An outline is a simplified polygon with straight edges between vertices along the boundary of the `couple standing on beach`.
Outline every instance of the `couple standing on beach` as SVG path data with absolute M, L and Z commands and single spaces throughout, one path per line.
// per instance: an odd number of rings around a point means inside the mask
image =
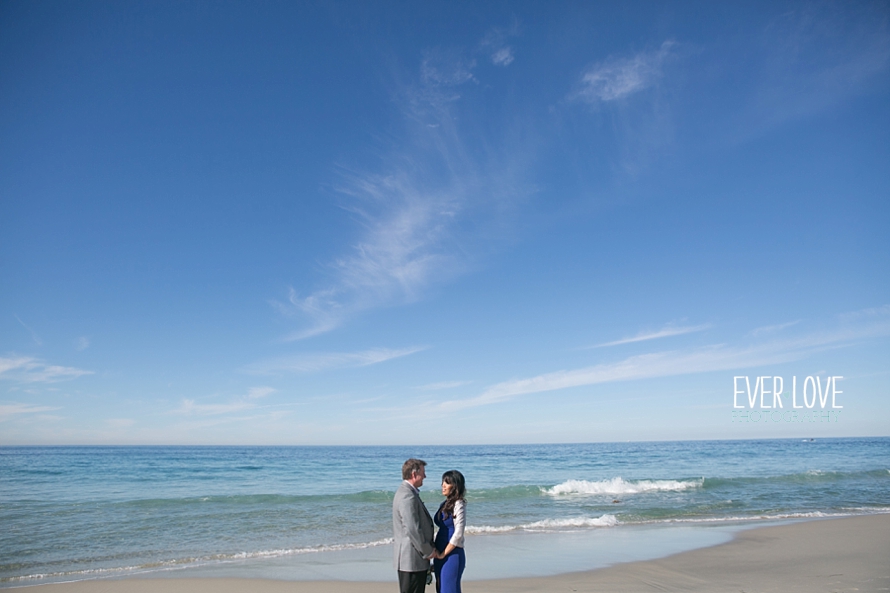
M 426 462 L 413 458 L 407 460 L 402 467 L 403 482 L 396 492 L 393 503 L 394 565 L 398 573 L 400 593 L 424 593 L 432 559 L 436 578 L 436 593 L 461 593 L 461 577 L 465 566 L 464 541 L 465 519 L 465 483 L 463 475 L 456 470 L 445 472 L 442 477 L 442 493 L 446 498 L 440 506 L 433 519 L 418 494 L 426 476 L 425 471 Z M 434 541 L 433 536 L 433 523 L 439 528 Z

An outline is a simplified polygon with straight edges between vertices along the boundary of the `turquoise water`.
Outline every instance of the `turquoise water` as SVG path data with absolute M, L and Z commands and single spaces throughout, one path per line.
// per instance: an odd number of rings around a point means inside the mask
M 419 447 L 0 447 L 0 586 L 16 586 L 46 582 L 202 570 L 270 577 L 311 557 L 316 564 L 344 565 L 359 556 L 376 559 L 384 571 L 390 551 L 392 494 L 399 483 L 401 462 L 412 455 L 429 463 L 423 498 L 432 510 L 440 501 L 437 476 L 449 469 L 461 469 L 468 481 L 468 550 L 482 550 L 505 536 L 527 535 L 525 542 L 577 539 L 606 548 L 614 547 L 633 533 L 661 534 L 666 526 L 690 529 L 812 517 L 890 512 L 890 438 L 861 439 L 720 441 L 546 445 Z

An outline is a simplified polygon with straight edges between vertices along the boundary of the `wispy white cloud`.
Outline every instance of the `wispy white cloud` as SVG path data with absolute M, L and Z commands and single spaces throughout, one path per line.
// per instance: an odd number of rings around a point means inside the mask
M 475 59 L 466 58 L 455 52 L 444 52 L 439 50 L 427 52 L 421 63 L 421 81 L 427 85 L 453 87 L 475 80 L 472 72 L 476 65 Z
M 289 341 L 304 339 L 334 330 L 362 311 L 414 301 L 422 297 L 431 285 L 445 283 L 471 267 L 475 245 L 491 242 L 497 233 L 489 232 L 511 210 L 509 205 L 528 194 L 515 179 L 522 169 L 515 166 L 513 155 L 501 161 L 497 149 L 490 149 L 483 158 L 469 156 L 467 135 L 477 134 L 476 129 L 464 133 L 454 112 L 461 86 L 474 81 L 475 60 L 460 51 L 432 50 L 425 53 L 415 83 L 399 90 L 407 134 L 391 152 L 380 156 L 384 164 L 377 172 L 365 172 L 342 168 L 340 181 L 334 188 L 360 229 L 357 237 L 343 254 L 324 265 L 329 281 L 312 291 L 290 289 L 286 302 L 273 302 L 280 312 L 308 320 L 308 324 L 284 338 Z
M 194 399 L 184 399 L 175 413 L 185 415 L 219 415 L 232 413 L 254 408 L 256 404 L 246 401 L 238 401 L 226 403 L 212 404 L 202 404 L 196 403 Z
M 276 392 L 277 390 L 271 387 L 254 387 L 249 389 L 247 398 L 252 399 L 257 399 L 265 397 L 271 394 Z
M 739 136 L 745 139 L 788 121 L 819 113 L 885 82 L 890 64 L 890 35 L 888 31 L 886 7 L 878 3 L 807 3 L 782 13 L 767 24 L 760 37 L 747 51 L 758 58 L 755 80 L 747 86 L 753 90 L 744 109 L 738 114 Z
M 218 416 L 250 410 L 260 407 L 257 401 L 278 391 L 277 389 L 267 386 L 250 387 L 246 394 L 221 403 L 199 403 L 193 398 L 184 398 L 179 407 L 172 411 L 172 414 L 192 416 Z
M 494 65 L 506 67 L 514 61 L 514 54 L 513 49 L 508 43 L 508 39 L 519 34 L 519 25 L 518 20 L 514 20 L 508 28 L 494 27 L 484 37 L 480 43 L 480 50 L 488 55 L 491 61 Z
M 215 427 L 240 424 L 244 426 L 262 426 L 266 429 L 292 413 L 287 410 L 276 410 L 268 412 L 238 413 L 246 410 L 232 410 L 233 413 L 218 413 L 211 411 L 199 411 L 195 410 L 187 414 L 185 418 L 174 429 L 185 435 L 192 435 L 196 432 Z M 288 428 L 291 436 L 298 432 L 293 429 L 294 424 L 290 424 Z M 292 439 L 285 439 L 285 443 L 293 443 Z
M 471 383 L 471 381 L 445 381 L 418 386 L 417 389 L 425 391 L 436 391 L 455 388 L 466 385 Z
M 426 174 L 417 154 L 392 157 L 395 169 L 385 174 L 344 173 L 337 192 L 350 200 L 345 207 L 362 227 L 361 235 L 345 254 L 327 265 L 332 284 L 303 296 L 291 288 L 287 303 L 275 303 L 279 310 L 289 314 L 297 313 L 310 321 L 310 325 L 285 336 L 287 341 L 306 339 L 335 329 L 346 320 L 360 312 L 377 307 L 416 301 L 431 284 L 447 281 L 462 270 L 464 254 L 456 235 L 458 221 L 471 194 L 472 176 L 447 116 L 448 95 L 442 88 L 460 84 L 466 77 L 458 73 L 462 67 L 448 73 L 425 62 L 424 80 L 423 91 L 413 94 L 414 105 L 409 110 L 422 126 L 421 134 L 434 142 L 433 154 L 424 157 L 433 161 L 433 167 L 446 166 L 445 179 Z
M 106 425 L 112 428 L 121 429 L 128 428 L 134 425 L 135 423 L 134 419 L 124 418 L 110 418 L 105 420 Z
M 670 56 L 676 43 L 668 39 L 655 51 L 638 53 L 631 57 L 610 58 L 591 67 L 581 77 L 579 89 L 572 94 L 569 98 L 595 103 L 619 100 L 649 88 L 656 84 L 663 74 L 663 65 Z
M 6 358 L 0 357 L 0 375 L 11 370 L 21 368 L 32 361 L 33 359 L 26 357 Z
M 426 349 L 426 347 L 412 347 L 400 349 L 377 348 L 358 352 L 344 353 L 321 353 L 303 354 L 256 363 L 247 367 L 246 371 L 253 374 L 310 373 L 339 368 L 360 367 L 372 365 L 409 355 Z
M 890 316 L 890 304 L 889 304 L 878 307 L 863 309 L 856 311 L 842 313 L 839 317 L 841 321 L 846 323 L 879 319 Z
M 766 356 L 755 350 L 739 350 L 716 346 L 711 348 L 688 351 L 671 351 L 633 356 L 618 362 L 601 364 L 579 369 L 558 371 L 529 378 L 503 382 L 495 385 L 473 398 L 444 402 L 439 406 L 444 410 L 456 410 L 501 402 L 522 395 L 603 383 L 723 370 L 793 360 L 788 357 Z
M 38 346 L 42 345 L 42 341 L 37 333 L 31 328 L 23 322 L 21 318 L 17 315 L 15 315 L 15 318 L 23 328 L 27 330 L 31 336 L 32 341 Z
M 514 61 L 513 49 L 509 47 L 504 47 L 494 52 L 491 56 L 492 62 L 496 65 L 503 66 L 507 66 Z
M 718 345 L 698 349 L 666 351 L 633 356 L 617 362 L 605 363 L 573 370 L 564 370 L 538 375 L 533 377 L 502 382 L 492 386 L 476 397 L 443 402 L 438 405 L 445 412 L 504 402 L 522 395 L 604 383 L 709 372 L 785 363 L 802 359 L 818 351 L 845 346 L 864 339 L 890 336 L 890 320 L 884 315 L 879 321 L 781 341 L 773 341 L 745 347 Z
M 339 326 L 344 316 L 351 311 L 342 305 L 337 299 L 338 292 L 343 292 L 343 289 L 328 288 L 303 297 L 292 287 L 288 290 L 288 300 L 286 304 L 272 299 L 271 304 L 283 315 L 291 317 L 298 313 L 312 321 L 310 326 L 292 333 L 285 337 L 286 341 L 301 340 L 330 331 Z
M 90 346 L 90 340 L 87 336 L 83 336 L 77 339 L 76 349 L 79 351 L 82 351 L 86 349 Z
M 645 341 L 703 331 L 710 328 L 710 324 L 704 324 L 693 326 L 682 326 L 668 325 L 660 330 L 653 332 L 641 332 L 634 336 L 592 346 L 591 348 L 598 348 L 625 344 Z
M 15 416 L 26 414 L 33 414 L 58 410 L 58 407 L 40 406 L 18 403 L 13 403 L 11 404 L 0 404 L 0 422 L 7 420 Z
M 0 380 L 9 380 L 24 383 L 51 383 L 73 379 L 85 375 L 92 374 L 92 372 L 72 367 L 67 367 L 56 365 L 51 365 L 41 360 L 30 357 L 19 357 L 0 357 Z
M 749 335 L 754 336 L 754 337 L 779 332 L 789 327 L 792 327 L 800 323 L 800 320 L 793 321 L 774 325 L 759 327 L 751 331 Z
M 368 176 L 341 190 L 379 206 L 378 211 L 353 209 L 363 222 L 364 234 L 348 254 L 334 260 L 329 266 L 336 284 L 303 297 L 291 288 L 287 305 L 277 304 L 279 310 L 297 312 L 311 320 L 311 325 L 287 336 L 288 341 L 304 339 L 330 331 L 340 326 L 345 320 L 361 311 L 389 303 L 412 302 L 431 282 L 449 279 L 459 268 L 459 262 L 449 243 L 450 230 L 461 204 L 458 196 L 425 192 L 406 178 Z

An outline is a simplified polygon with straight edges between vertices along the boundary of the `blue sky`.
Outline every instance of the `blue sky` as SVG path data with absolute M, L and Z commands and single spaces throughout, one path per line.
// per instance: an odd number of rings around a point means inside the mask
M 13 1 L 0 7 L 0 444 L 446 444 L 890 435 L 890 9 L 887 2 L 637 3 L 77 3 Z M 733 376 L 803 378 L 840 376 L 842 413 L 834 422 L 733 422 Z

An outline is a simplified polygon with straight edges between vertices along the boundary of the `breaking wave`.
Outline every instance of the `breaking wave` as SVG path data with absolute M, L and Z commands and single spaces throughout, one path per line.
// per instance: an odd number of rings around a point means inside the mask
M 525 524 L 500 526 L 469 526 L 465 529 L 468 534 L 479 534 L 502 533 L 514 531 L 554 531 L 577 528 L 612 527 L 620 523 L 614 515 L 605 514 L 600 517 L 577 517 L 558 519 L 546 519 Z
M 704 478 L 692 480 L 651 480 L 627 481 L 620 477 L 609 480 L 598 481 L 574 480 L 569 480 L 544 490 L 544 493 L 552 496 L 569 495 L 591 495 L 606 494 L 610 495 L 627 494 L 662 491 L 681 491 L 699 488 L 703 486 Z

